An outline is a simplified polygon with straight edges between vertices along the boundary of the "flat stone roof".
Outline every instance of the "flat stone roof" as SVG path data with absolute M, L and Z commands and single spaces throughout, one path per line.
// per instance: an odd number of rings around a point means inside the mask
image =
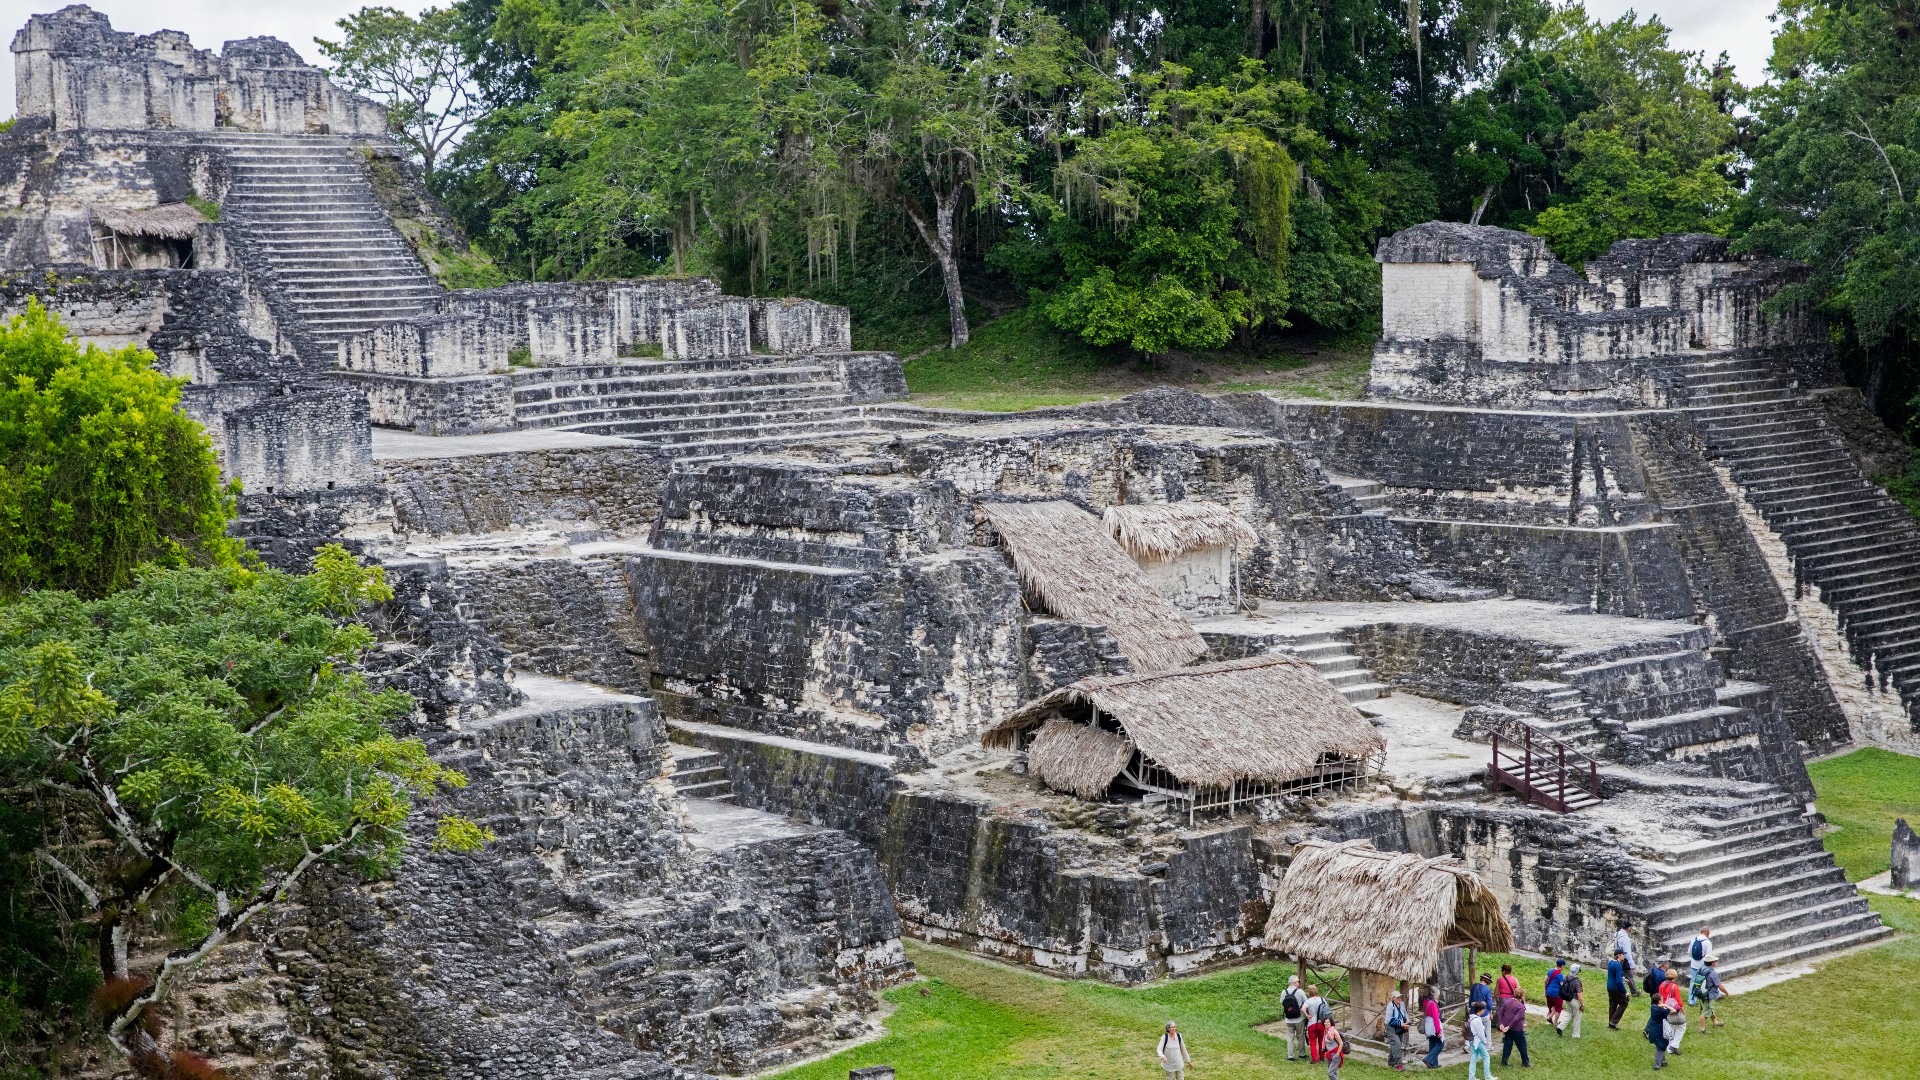
M 1418 624 L 1537 642 L 1567 650 L 1572 655 L 1604 651 L 1608 648 L 1667 640 L 1674 649 L 1689 647 L 1684 640 L 1700 636 L 1704 628 L 1688 622 L 1633 618 L 1588 612 L 1541 601 L 1510 599 L 1490 599 L 1458 602 L 1261 602 L 1258 612 L 1199 620 L 1195 627 L 1203 633 L 1239 634 L 1248 636 L 1330 634 L 1371 625 Z
M 551 429 L 531 429 L 465 436 L 436 436 L 376 427 L 372 431 L 372 456 L 375 461 L 446 458 L 548 450 L 571 450 L 621 447 L 642 448 L 649 444 L 615 437 Z

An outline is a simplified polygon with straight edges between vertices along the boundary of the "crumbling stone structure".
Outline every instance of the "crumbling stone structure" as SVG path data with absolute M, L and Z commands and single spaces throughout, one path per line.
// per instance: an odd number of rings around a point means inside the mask
M 133 39 L 83 7 L 36 17 L 18 37 L 23 119 L 0 137 L 0 311 L 40 299 L 89 340 L 151 347 L 247 492 L 240 532 L 272 561 L 298 567 L 315 542 L 338 539 L 387 564 L 399 598 L 379 613 L 367 673 L 420 703 L 405 726 L 474 781 L 446 800 L 502 837 L 474 861 L 415 850 L 390 882 L 324 877 L 211 963 L 182 1006 L 187 1039 L 241 1076 L 689 1076 L 767 1068 L 866 1031 L 875 990 L 910 975 L 899 938 L 938 940 L 1059 973 L 1132 983 L 1259 957 L 1273 889 L 1296 842 L 1311 835 L 1468 860 L 1500 898 L 1524 946 L 1594 957 L 1628 916 L 1657 951 L 1711 920 L 1730 974 L 1816 955 L 1886 934 L 1813 835 L 1802 754 L 1867 740 L 1910 749 L 1920 545 L 1853 463 L 1858 431 L 1812 316 L 1763 306 L 1797 267 L 1734 257 L 1712 237 L 1625 242 L 1577 275 L 1524 235 L 1434 222 L 1383 242 L 1384 330 L 1365 402 L 1309 402 L 1164 391 L 1013 419 L 886 406 L 906 388 L 894 356 L 856 350 L 846 310 L 809 301 L 728 297 L 700 278 L 442 289 L 429 271 L 447 224 L 382 130 L 383 118 L 276 42 L 233 42 L 217 58 L 168 33 Z M 1019 705 L 1081 678 L 1134 666 L 1109 626 L 1052 612 L 1011 562 L 983 506 L 1029 499 L 1108 507 L 1203 503 L 1252 529 L 1197 603 L 1178 573 L 1146 578 L 1184 606 L 1211 660 L 1285 652 L 1310 664 L 1375 722 L 1387 743 L 1386 780 L 1357 794 L 1282 794 L 1229 817 L 1172 817 L 1144 799 L 1085 800 L 1045 789 L 1017 751 L 983 749 L 979 734 Z M 1487 743 L 1534 738 L 1590 763 L 1600 803 L 1566 815 L 1486 790 Z M 93 230 L 111 216 L 213 204 L 163 268 L 102 264 Z

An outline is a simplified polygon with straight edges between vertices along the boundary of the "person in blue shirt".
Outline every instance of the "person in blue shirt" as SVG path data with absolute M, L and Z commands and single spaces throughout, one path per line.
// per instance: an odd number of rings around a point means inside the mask
M 1607 979 L 1606 983 L 1609 1005 L 1609 1028 L 1616 1030 L 1628 1007 L 1630 994 L 1630 971 L 1624 950 L 1616 948 L 1607 968 Z
M 1479 976 L 1479 980 L 1471 987 L 1469 997 L 1469 1006 L 1476 1002 L 1483 1003 L 1490 1018 L 1493 1005 L 1492 977 L 1490 974 L 1483 973 Z

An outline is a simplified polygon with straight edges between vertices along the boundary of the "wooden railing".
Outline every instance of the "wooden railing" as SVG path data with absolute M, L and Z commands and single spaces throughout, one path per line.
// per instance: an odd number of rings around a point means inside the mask
M 1488 772 L 1490 784 L 1495 792 L 1504 787 L 1511 789 L 1528 801 L 1564 813 L 1600 802 L 1603 797 L 1599 780 L 1597 761 L 1585 754 L 1523 725 L 1519 740 L 1510 736 L 1504 739 L 1498 730 L 1492 732 L 1492 756 Z

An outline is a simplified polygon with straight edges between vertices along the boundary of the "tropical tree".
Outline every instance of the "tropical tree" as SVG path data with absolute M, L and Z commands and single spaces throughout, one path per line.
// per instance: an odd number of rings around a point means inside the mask
M 130 583 L 136 565 L 149 562 L 176 566 L 232 563 L 240 548 L 224 534 L 234 504 L 203 428 L 178 411 L 181 382 L 152 370 L 153 354 L 131 345 L 110 351 L 77 343 L 36 300 L 0 329 L 0 597 L 35 587 L 68 589 L 93 598 Z
M 354 858 L 367 867 L 392 866 L 406 842 L 402 825 L 416 802 L 464 779 L 430 760 L 419 740 L 394 738 L 382 725 L 412 706 L 405 693 L 375 690 L 349 667 L 372 642 L 371 632 L 350 618 L 366 605 L 392 598 L 382 573 L 331 544 L 319 550 L 310 575 L 238 568 L 146 569 L 131 588 L 92 601 L 64 591 L 29 591 L 0 608 L 0 774 L 13 800 L 38 802 L 47 821 L 33 858 L 54 873 L 98 938 L 105 1032 L 137 1069 L 163 1074 L 169 1057 L 160 1041 L 158 1009 L 182 975 L 322 862 Z M 437 847 L 470 851 L 492 837 L 469 820 L 447 815 L 439 820 Z M 144 940 L 161 932 L 157 912 L 176 912 L 166 929 L 177 946 L 151 972 L 136 971 L 132 957 Z
M 365 7 L 335 23 L 344 33 L 339 43 L 316 38 L 316 45 L 333 66 L 330 71 L 332 79 L 375 98 L 387 107 L 389 125 L 394 135 L 420 158 L 423 171 L 431 181 L 443 156 L 477 117 L 480 107 L 458 15 L 451 9 L 429 8 L 416 17 L 390 7 Z
M 939 268 L 948 306 L 951 345 L 962 346 L 970 339 L 960 267 L 959 215 L 970 204 L 988 207 L 1021 205 L 1028 191 L 1025 167 L 1031 154 L 1057 134 L 1053 104 L 1070 79 L 1070 39 L 1058 20 L 1025 0 L 913 0 L 872 28 L 881 47 L 857 152 L 866 186 L 902 209 Z
M 1306 93 L 1298 84 L 1272 79 L 1250 60 L 1229 80 L 1188 88 L 1186 69 L 1171 64 L 1126 81 L 1125 102 L 1100 114 L 1099 135 L 1082 140 L 1053 174 L 1055 191 L 1033 196 L 1042 230 L 1028 251 L 1004 244 L 995 261 L 1018 269 L 1023 280 L 1043 292 L 1042 310 L 1054 325 L 1098 346 L 1122 343 L 1151 354 L 1178 348 L 1218 348 L 1243 331 L 1285 324 L 1292 206 L 1300 169 L 1286 147 L 1287 139 L 1313 139 L 1293 122 Z
M 1812 280 L 1781 299 L 1813 302 L 1838 320 L 1847 357 L 1870 403 L 1902 423 L 1920 406 L 1908 402 L 1920 388 L 1920 3 L 1915 0 L 1784 0 L 1770 68 L 1775 82 L 1757 92 L 1760 133 L 1753 155 L 1751 225 L 1742 242 L 1747 248 L 1799 258 L 1812 268 Z

